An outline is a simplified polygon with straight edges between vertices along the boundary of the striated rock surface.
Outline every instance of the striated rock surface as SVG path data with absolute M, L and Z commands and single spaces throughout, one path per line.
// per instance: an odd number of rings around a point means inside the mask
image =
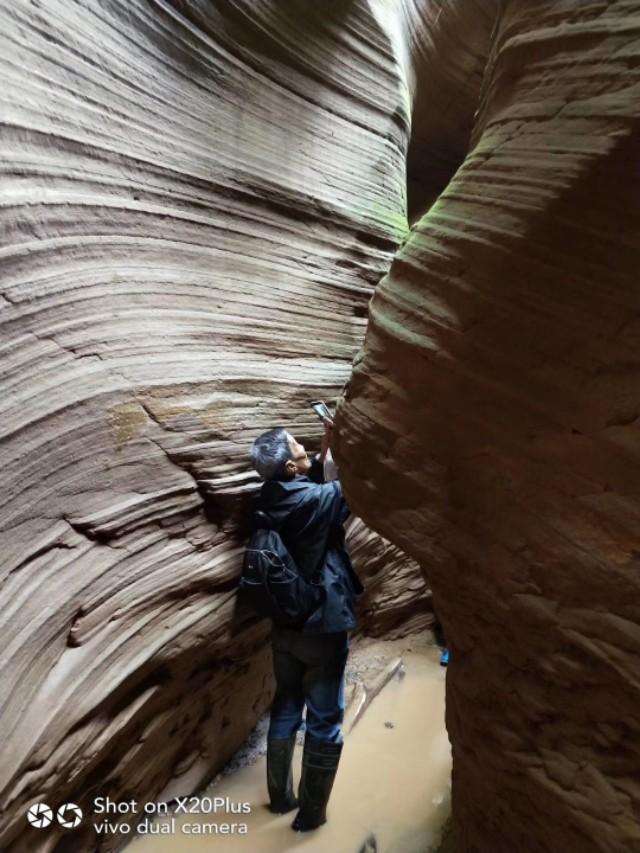
M 55 850 L 66 844 L 55 825 L 38 836 L 26 825 L 25 811 L 32 802 L 77 802 L 87 811 L 94 796 L 144 800 L 189 793 L 224 763 L 271 700 L 267 627 L 234 607 L 242 553 L 247 499 L 259 486 L 246 458 L 249 445 L 259 432 L 283 422 L 310 448 L 320 437 L 320 425 L 306 403 L 313 398 L 337 399 L 364 334 L 368 300 L 408 228 L 405 172 L 413 98 L 417 89 L 411 46 L 450 20 L 454 3 L 427 14 L 413 2 L 167 2 L 163 0 L 22 0 L 0 4 L 0 162 L 2 166 L 0 269 L 0 532 L 3 641 L 1 679 L 0 848 Z M 418 568 L 360 525 L 355 533 L 359 566 L 375 575 L 362 618 L 372 631 L 419 629 L 425 620 L 408 606 L 429 606 Z M 74 835 L 75 849 L 92 849 L 96 838 L 80 828 Z M 452 92 L 468 84 L 453 73 Z
M 376 536 L 357 518 L 352 517 L 346 527 L 349 549 L 353 564 L 365 588 L 359 606 L 359 614 L 367 634 L 391 640 L 422 631 L 434 625 L 434 618 L 431 592 L 420 566 L 381 536 Z
M 498 17 L 467 157 L 441 196 L 416 226 L 373 296 L 366 339 L 338 412 L 338 462 L 351 504 L 362 518 L 427 568 L 436 606 L 453 651 L 447 675 L 447 723 L 454 748 L 453 800 L 457 853 L 620 853 L 640 850 L 640 491 L 639 241 L 640 3 L 634 2 L 506 0 Z
M 349 531 L 354 560 L 368 588 L 361 610 L 365 631 L 396 637 L 428 625 L 432 606 L 418 563 L 426 572 L 453 651 L 448 677 L 447 721 L 454 751 L 454 803 L 458 853 L 577 853 L 639 851 L 638 525 L 638 123 L 640 4 L 635 0 L 443 0 L 218 0 L 21 0 L 0 5 L 0 390 L 1 703 L 0 848 L 62 850 L 71 842 L 53 827 L 38 836 L 24 822 L 31 802 L 90 804 L 93 797 L 165 799 L 194 790 L 226 761 L 271 699 L 267 625 L 236 609 L 235 592 L 244 541 L 247 501 L 259 485 L 245 454 L 255 435 L 281 422 L 312 448 L 321 434 L 307 400 L 340 396 L 364 337 L 368 300 L 396 257 L 371 304 L 367 336 L 339 410 L 337 454 L 352 507 L 383 539 L 354 518 Z M 74 849 L 94 849 L 93 832 L 76 831 Z

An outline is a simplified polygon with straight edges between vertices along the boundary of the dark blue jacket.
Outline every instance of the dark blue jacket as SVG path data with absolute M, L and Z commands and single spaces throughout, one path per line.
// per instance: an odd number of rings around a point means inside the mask
M 323 466 L 316 456 L 308 475 L 298 475 L 289 480 L 267 480 L 262 487 L 258 508 L 267 513 L 279 527 L 281 537 L 303 575 L 309 578 L 319 568 L 323 568 L 323 581 L 326 594 L 325 603 L 312 614 L 300 630 L 311 633 L 324 633 L 351 630 L 356 626 L 356 598 L 364 589 L 353 568 L 346 548 L 343 524 L 350 513 L 339 481 L 324 483 Z

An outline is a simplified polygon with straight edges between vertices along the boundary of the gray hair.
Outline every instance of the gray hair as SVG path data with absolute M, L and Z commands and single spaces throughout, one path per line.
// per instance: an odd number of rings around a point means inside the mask
M 280 479 L 286 479 L 288 476 L 285 465 L 288 460 L 292 459 L 292 455 L 288 440 L 288 433 L 284 428 L 279 427 L 261 434 L 253 443 L 250 453 L 251 461 L 254 467 L 265 480 Z

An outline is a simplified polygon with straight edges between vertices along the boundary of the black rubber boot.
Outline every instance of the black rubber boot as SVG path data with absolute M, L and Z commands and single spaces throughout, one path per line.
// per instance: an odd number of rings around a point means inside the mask
M 296 741 L 296 735 L 294 734 L 288 738 L 280 739 L 267 739 L 267 781 L 270 800 L 269 808 L 271 812 L 279 814 L 287 813 L 298 806 L 298 801 L 293 793 L 292 759 Z
M 306 734 L 302 762 L 302 772 L 299 790 L 300 809 L 291 825 L 294 830 L 303 832 L 317 828 L 326 822 L 326 809 L 344 744 L 321 741 Z

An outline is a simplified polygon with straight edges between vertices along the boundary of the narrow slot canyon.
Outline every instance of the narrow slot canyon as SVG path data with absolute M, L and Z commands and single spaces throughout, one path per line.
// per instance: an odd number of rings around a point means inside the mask
M 190 853 L 640 853 L 640 172 L 640 1 L 622 0 L 0 0 L 0 597 L 0 732 L 0 850 L 10 853 Z M 350 559 L 360 584 L 344 677 L 344 745 L 324 824 L 303 833 L 290 828 L 296 812 L 269 812 L 267 743 L 276 686 L 272 625 L 239 595 L 260 496 L 280 482 L 344 501 L 319 560 L 324 585 Z M 260 436 L 283 427 L 288 475 L 266 476 L 251 454 Z M 320 718 L 307 705 L 293 752 L 293 780 L 301 801 L 306 750 Z M 180 813 L 185 800 L 226 803 L 216 812 Z M 309 403 L 323 400 L 334 424 L 326 428 Z M 346 555 L 338 570 L 326 554 Z M 225 835 L 224 821 L 246 827 Z M 320 462 L 321 481 L 305 477 Z

